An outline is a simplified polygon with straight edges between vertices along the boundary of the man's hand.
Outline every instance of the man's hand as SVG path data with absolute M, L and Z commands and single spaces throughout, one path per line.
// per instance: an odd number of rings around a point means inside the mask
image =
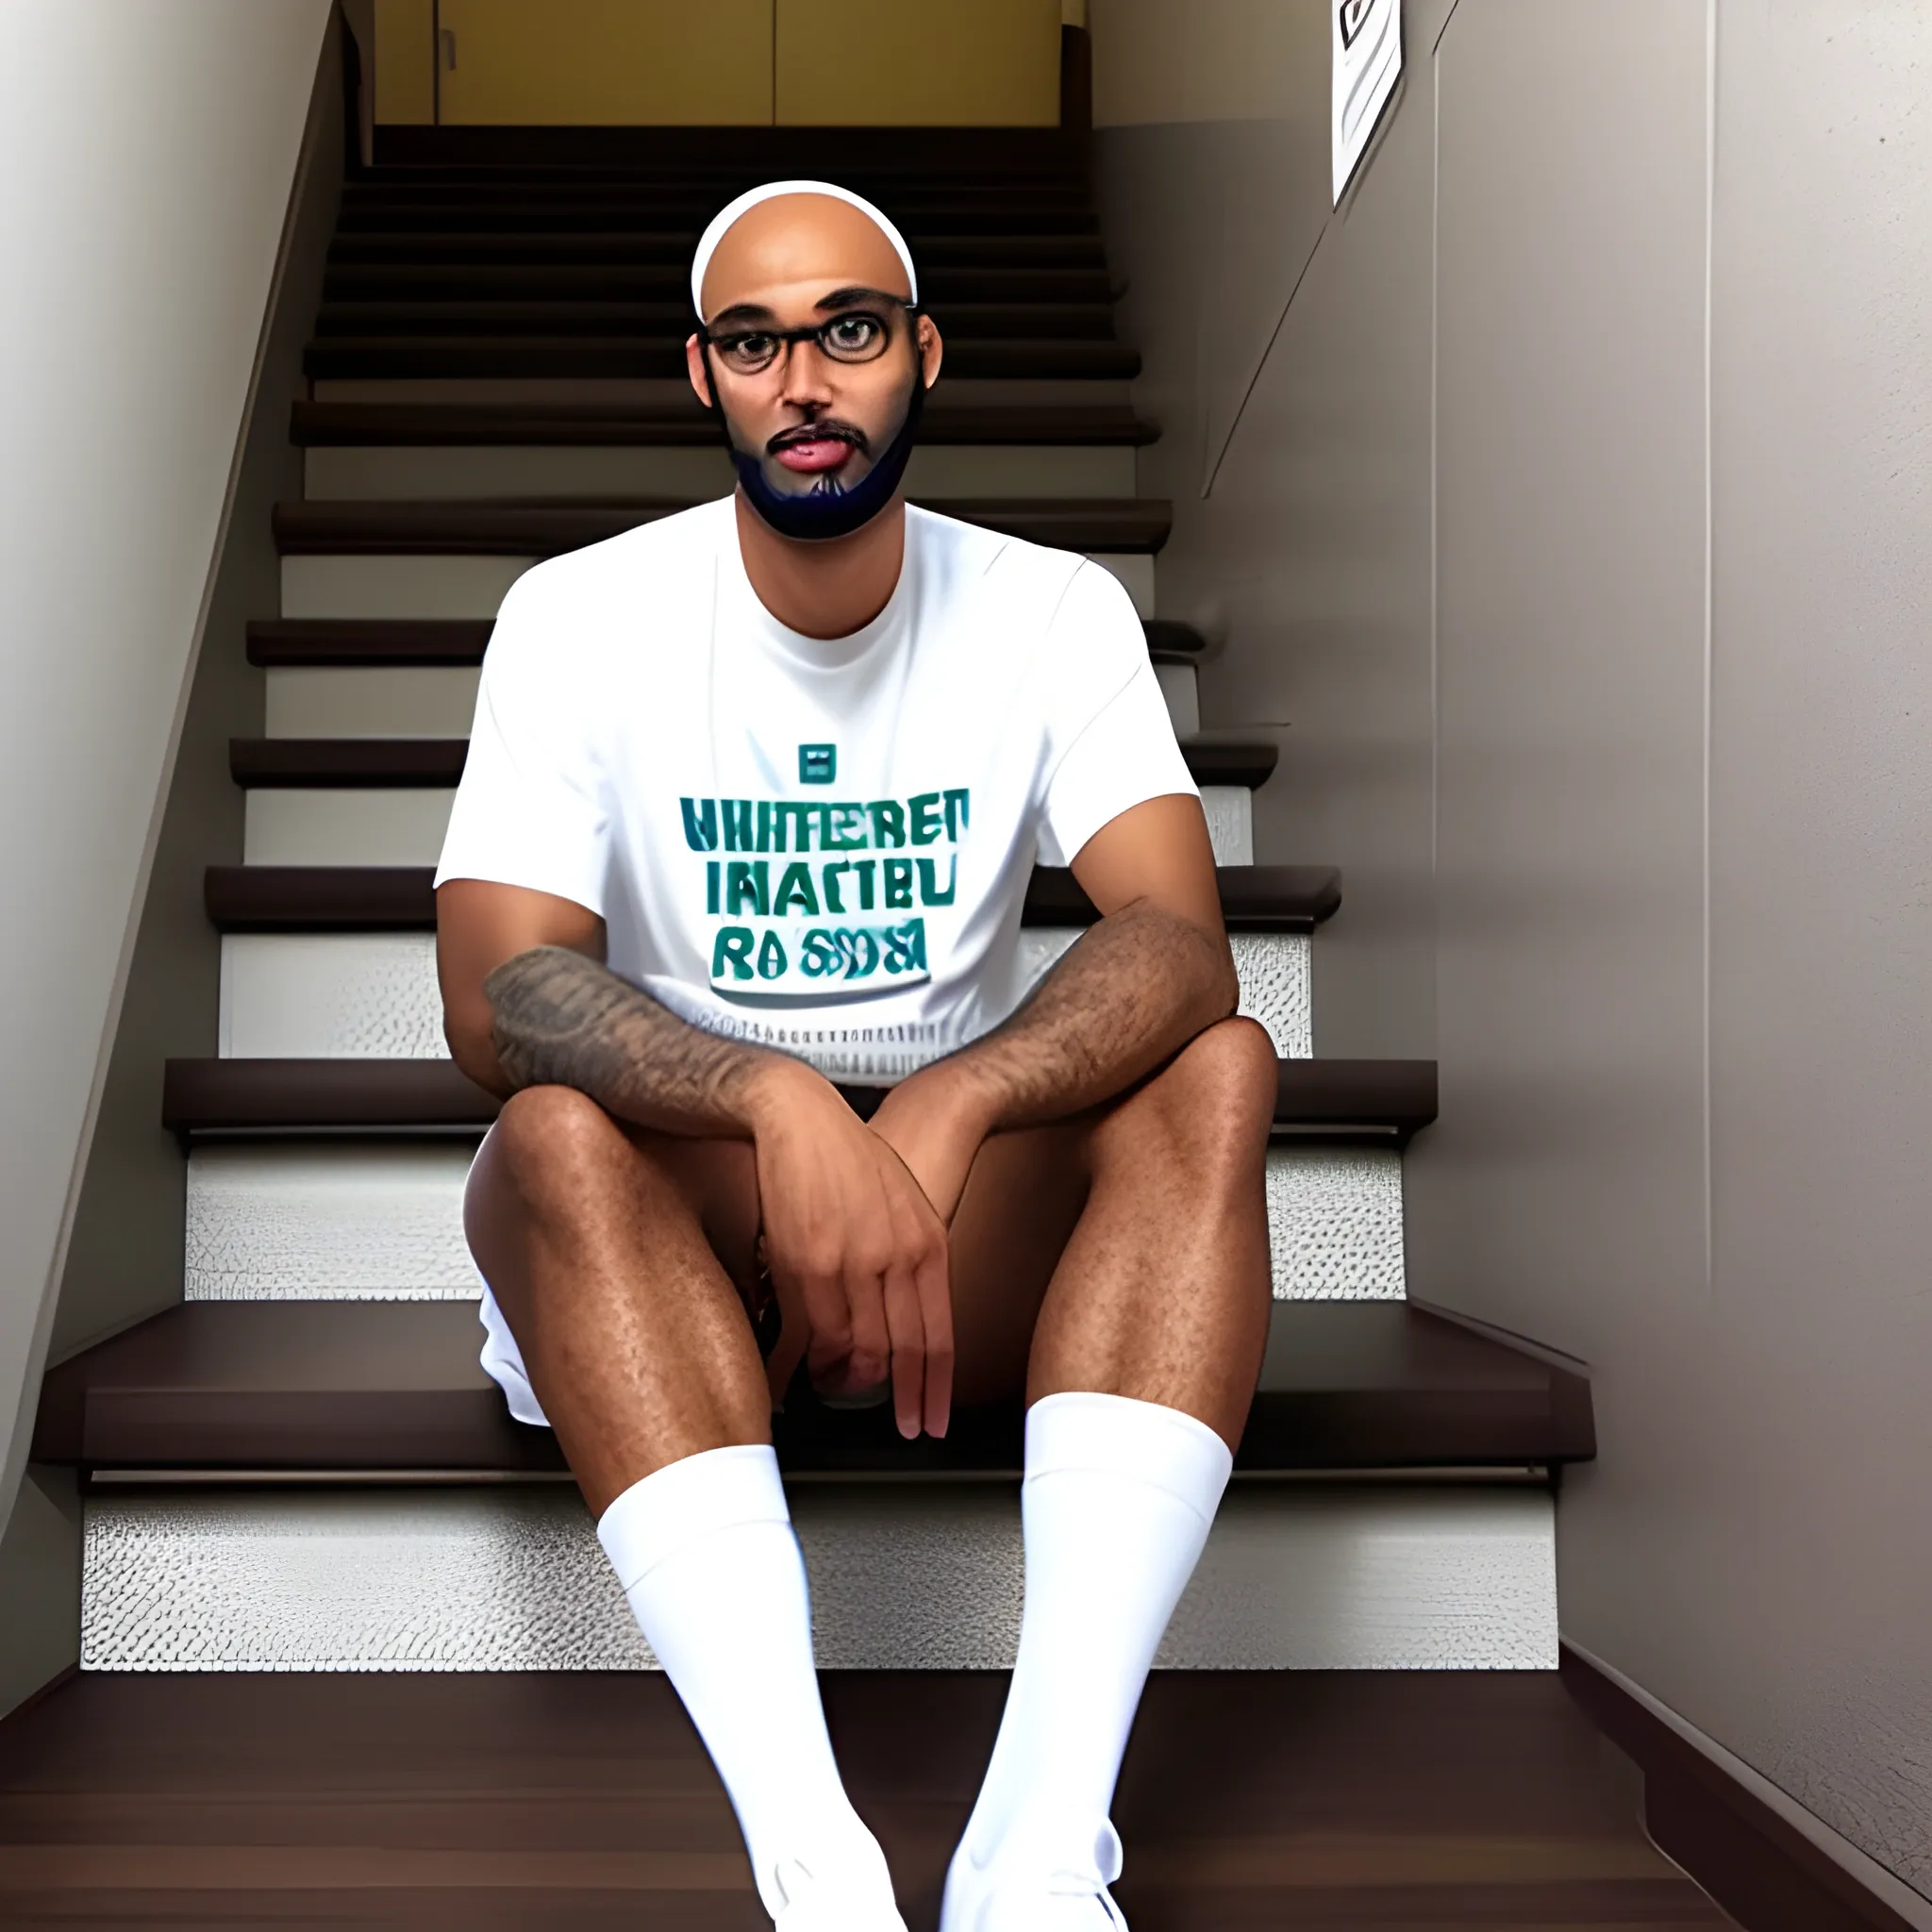
M 815 1377 L 833 1370 L 841 1389 L 873 1388 L 890 1373 L 901 1436 L 944 1435 L 949 1420 L 953 1368 L 953 1337 L 946 1227 L 895 1149 L 858 1121 L 829 1083 L 798 1062 L 775 1061 L 757 1085 L 751 1110 L 767 1261 L 790 1330 L 802 1315 Z M 798 1342 L 788 1335 L 773 1366 L 780 1374 L 798 1357 Z
M 991 1126 L 991 1108 L 960 1074 L 959 1062 L 944 1059 L 906 1078 L 891 1090 L 869 1124 L 872 1132 L 893 1149 L 921 1188 L 941 1223 L 949 1226 L 957 1212 L 971 1169 Z

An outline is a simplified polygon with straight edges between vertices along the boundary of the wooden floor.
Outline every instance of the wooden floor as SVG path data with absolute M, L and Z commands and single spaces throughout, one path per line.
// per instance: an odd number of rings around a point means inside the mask
M 767 1924 L 757 1907 L 726 1803 L 667 1685 L 656 1676 L 357 1675 L 108 1676 L 81 1676 L 0 1726 L 0 1924 L 8 1926 L 302 1926 L 758 1930 Z M 1641 1837 L 1630 1784 L 1552 1674 L 1172 1674 L 1151 1686 L 1115 1808 L 1129 1852 L 1119 1896 L 1137 1932 L 1258 1932 L 1258 1928 L 1490 1932 L 1491 1928 L 1719 1928 L 1730 1924 Z M 1006 1679 L 990 1675 L 853 1674 L 827 1678 L 827 1705 L 854 1798 L 888 1846 L 912 1932 L 932 1932 L 944 1863 L 965 1818 L 995 1726 Z

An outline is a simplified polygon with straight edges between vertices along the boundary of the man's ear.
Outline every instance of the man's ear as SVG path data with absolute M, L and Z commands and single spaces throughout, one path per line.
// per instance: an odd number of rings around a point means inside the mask
M 928 315 L 922 314 L 918 319 L 917 328 L 924 385 L 928 391 L 937 381 L 942 361 L 943 344 L 938 326 Z
M 685 343 L 689 379 L 700 402 L 708 408 L 713 407 L 714 401 L 702 348 L 697 335 L 693 333 Z

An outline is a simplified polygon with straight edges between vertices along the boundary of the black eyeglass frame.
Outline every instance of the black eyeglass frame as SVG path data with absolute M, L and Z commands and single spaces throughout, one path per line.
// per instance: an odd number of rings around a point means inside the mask
M 754 379 L 772 371 L 795 344 L 813 340 L 826 360 L 841 368 L 862 367 L 880 358 L 879 355 L 854 361 L 827 351 L 824 341 L 824 333 L 855 316 L 865 316 L 886 324 L 888 319 L 861 303 L 843 309 L 819 324 L 786 329 L 760 326 L 714 332 L 702 323 L 695 333 L 700 345 L 708 352 L 754 335 L 771 338 L 779 345 L 769 361 L 753 371 L 733 370 L 726 362 L 728 373 L 741 379 Z M 918 300 L 887 296 L 883 297 L 913 321 L 925 312 Z

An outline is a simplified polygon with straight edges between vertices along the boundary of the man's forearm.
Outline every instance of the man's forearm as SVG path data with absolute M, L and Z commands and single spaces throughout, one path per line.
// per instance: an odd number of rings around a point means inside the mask
M 1099 922 L 1058 962 L 1024 1004 L 1002 1026 L 926 1071 L 973 1109 L 985 1132 L 1060 1119 L 1115 1096 L 1159 1066 L 1197 1034 L 1235 1010 L 1240 990 L 1224 941 L 1178 916 L 1145 906 L 1126 908 Z
M 491 1034 L 500 1066 L 513 1090 L 547 1083 L 569 1086 L 589 1095 L 615 1116 L 658 1131 L 700 1137 L 740 1137 L 755 1132 L 759 1106 L 776 1078 L 812 1076 L 800 1061 L 713 1035 L 678 1018 L 652 997 L 580 952 L 546 945 L 518 955 L 493 970 L 483 983 L 492 1015 Z

